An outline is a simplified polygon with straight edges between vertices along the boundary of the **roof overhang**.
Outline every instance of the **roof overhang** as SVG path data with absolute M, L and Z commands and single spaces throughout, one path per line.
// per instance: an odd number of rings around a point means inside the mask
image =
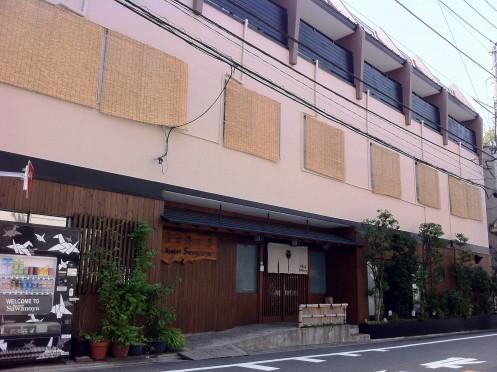
M 352 240 L 323 230 L 319 230 L 281 224 L 273 220 L 269 220 L 265 221 L 225 215 L 221 213 L 217 214 L 188 209 L 174 208 L 166 208 L 161 217 L 166 223 L 181 226 L 192 226 L 198 228 L 207 228 L 217 230 L 227 230 L 236 233 L 268 237 L 285 238 L 294 240 L 334 245 L 358 247 L 360 245 Z

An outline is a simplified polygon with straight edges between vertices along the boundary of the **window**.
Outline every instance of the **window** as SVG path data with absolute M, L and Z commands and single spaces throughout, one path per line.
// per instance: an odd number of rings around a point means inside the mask
M 379 146 L 375 144 L 371 144 L 372 177 L 372 189 L 374 193 L 395 197 L 400 199 L 402 197 L 400 171 L 400 155 L 395 152 Z
M 416 180 L 417 198 L 419 203 L 425 205 L 437 208 L 441 207 L 440 199 L 439 182 L 439 175 L 437 170 L 429 167 L 425 165 L 416 163 Z
M 257 292 L 258 255 L 258 245 L 254 244 L 237 244 L 236 280 L 236 293 L 252 293 Z
M 230 81 L 227 86 L 226 93 L 224 124 L 224 146 L 236 150 L 264 158 L 275 162 L 279 160 L 280 136 L 280 103 L 248 89 L 236 82 Z
M 50 226 L 67 227 L 68 218 L 64 217 L 60 217 L 38 214 L 34 214 L 19 212 L 12 211 L 0 210 L 0 220 L 15 222 L 19 222 Z
M 451 214 L 459 217 L 483 221 L 482 209 L 481 194 L 480 189 L 467 183 L 453 177 L 449 177 L 449 190 L 450 200 Z
M 325 252 L 319 251 L 310 251 L 310 289 L 311 293 L 327 293 L 326 286 L 326 257 Z
M 15 222 L 22 222 L 26 223 L 27 222 L 28 214 L 19 212 L 11 211 L 0 210 L 0 220 Z
M 67 227 L 67 218 L 63 217 L 59 217 L 44 215 L 34 214 L 30 214 L 29 217 L 29 223 L 35 224 L 46 225 L 63 227 Z
M 317 120 L 312 117 L 306 115 L 305 118 L 305 168 L 329 177 L 343 181 L 345 179 L 344 138 L 344 132 L 338 129 Z

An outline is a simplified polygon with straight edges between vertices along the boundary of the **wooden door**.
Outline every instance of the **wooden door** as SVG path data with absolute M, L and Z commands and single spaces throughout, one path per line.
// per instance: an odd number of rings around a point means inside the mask
M 298 321 L 299 305 L 307 303 L 307 275 L 299 274 L 287 274 L 263 273 L 262 322 L 294 322 Z

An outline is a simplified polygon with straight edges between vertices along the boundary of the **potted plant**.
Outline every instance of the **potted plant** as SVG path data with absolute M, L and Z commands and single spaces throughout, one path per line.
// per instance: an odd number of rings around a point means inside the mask
M 172 308 L 163 306 L 162 303 L 157 300 L 150 304 L 147 319 L 147 333 L 152 354 L 161 354 L 165 352 L 167 345 L 167 335 L 166 331 L 175 319 L 175 314 Z
M 93 332 L 87 333 L 83 332 L 80 336 L 89 342 L 90 350 L 90 355 L 92 359 L 97 360 L 104 360 L 107 354 L 110 342 L 108 338 L 101 333 L 97 332 Z
M 186 341 L 184 336 L 182 332 L 179 328 L 167 328 L 162 331 L 162 336 L 166 344 L 167 350 L 174 352 L 182 350 L 186 346 Z
M 131 340 L 131 341 L 128 354 L 131 356 L 140 356 L 144 354 L 146 345 L 148 341 L 144 336 L 140 334 L 135 339 Z

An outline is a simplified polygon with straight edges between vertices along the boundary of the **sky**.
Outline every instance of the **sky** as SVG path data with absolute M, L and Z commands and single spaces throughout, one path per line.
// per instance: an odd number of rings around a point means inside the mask
M 497 39 L 497 0 L 341 0 L 348 10 L 372 28 L 381 27 L 400 50 L 409 56 L 417 55 L 444 86 L 449 86 L 455 84 L 482 118 L 485 130 L 494 128 L 494 83 L 492 73 L 492 58 L 490 52 Z M 431 27 L 458 48 L 460 52 L 429 28 Z M 408 12 L 413 13 L 427 25 Z M 482 103 L 477 103 L 476 99 Z

